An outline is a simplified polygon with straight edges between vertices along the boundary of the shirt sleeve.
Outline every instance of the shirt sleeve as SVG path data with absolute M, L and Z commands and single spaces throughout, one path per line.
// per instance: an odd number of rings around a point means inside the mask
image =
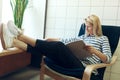
M 107 37 L 105 36 L 103 36 L 102 51 L 102 53 L 104 53 L 107 57 L 107 62 L 109 63 L 111 60 L 111 51 L 109 41 Z
M 60 38 L 60 41 L 64 43 L 65 44 L 66 44 L 77 41 L 82 40 L 80 37 L 75 37 L 73 38 Z
M 85 35 L 80 35 L 82 36 L 71 38 L 60 38 L 59 40 L 65 44 L 66 44 L 77 41 L 82 40 L 83 40 L 84 36 Z

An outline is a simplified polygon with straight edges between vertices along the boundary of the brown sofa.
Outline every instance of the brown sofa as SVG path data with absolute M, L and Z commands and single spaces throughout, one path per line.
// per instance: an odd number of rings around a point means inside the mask
M 0 52 L 0 77 L 12 72 L 13 72 L 20 69 L 25 67 L 29 65 L 31 62 L 31 54 L 30 54 L 26 52 L 21 50 L 21 49 L 16 48 L 12 48 L 9 50 L 4 50 Z

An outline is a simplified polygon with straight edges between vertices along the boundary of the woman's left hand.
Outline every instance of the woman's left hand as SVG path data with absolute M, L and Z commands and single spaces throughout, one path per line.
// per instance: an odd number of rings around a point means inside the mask
M 95 48 L 89 45 L 86 45 L 86 50 L 88 50 L 91 54 L 95 54 L 97 51 Z

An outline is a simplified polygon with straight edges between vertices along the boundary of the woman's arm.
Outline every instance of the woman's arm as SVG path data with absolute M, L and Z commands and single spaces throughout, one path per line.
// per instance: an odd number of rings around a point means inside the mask
M 102 62 L 107 63 L 107 56 L 93 47 L 91 46 L 86 46 L 86 48 L 90 53 L 94 54 L 99 57 L 102 61 Z
M 111 61 L 111 51 L 109 41 L 107 37 L 105 36 L 103 36 L 99 39 L 101 39 L 100 47 L 101 45 L 100 50 L 100 51 L 93 47 L 89 46 L 87 46 L 87 49 L 92 53 L 99 57 L 103 62 L 108 63 Z

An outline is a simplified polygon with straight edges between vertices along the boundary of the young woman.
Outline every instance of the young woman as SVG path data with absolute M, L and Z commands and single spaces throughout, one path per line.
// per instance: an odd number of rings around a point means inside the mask
M 13 47 L 17 47 L 26 51 L 32 54 L 41 54 L 45 56 L 46 56 L 52 60 L 58 65 L 62 67 L 69 68 L 81 68 L 80 75 L 79 77 L 82 78 L 82 75 L 86 65 L 90 64 L 94 64 L 103 62 L 105 63 L 109 63 L 111 58 L 111 52 L 109 44 L 108 38 L 102 34 L 101 24 L 99 19 L 98 16 L 94 15 L 89 15 L 85 20 L 86 30 L 85 34 L 79 37 L 72 39 L 72 41 L 74 41 L 83 40 L 86 45 L 86 49 L 93 55 L 85 58 L 85 60 L 81 60 L 76 57 L 66 45 L 66 42 L 64 39 L 49 39 L 45 40 L 33 39 L 21 33 L 23 32 L 21 31 L 15 26 L 13 22 L 9 21 L 6 27 L 5 24 L 4 26 L 3 24 L 1 33 L 2 35 L 1 39 L 4 50 L 5 49 Z M 95 71 L 93 72 L 97 74 L 97 71 Z M 69 42 L 69 41 L 67 42 L 68 44 Z

